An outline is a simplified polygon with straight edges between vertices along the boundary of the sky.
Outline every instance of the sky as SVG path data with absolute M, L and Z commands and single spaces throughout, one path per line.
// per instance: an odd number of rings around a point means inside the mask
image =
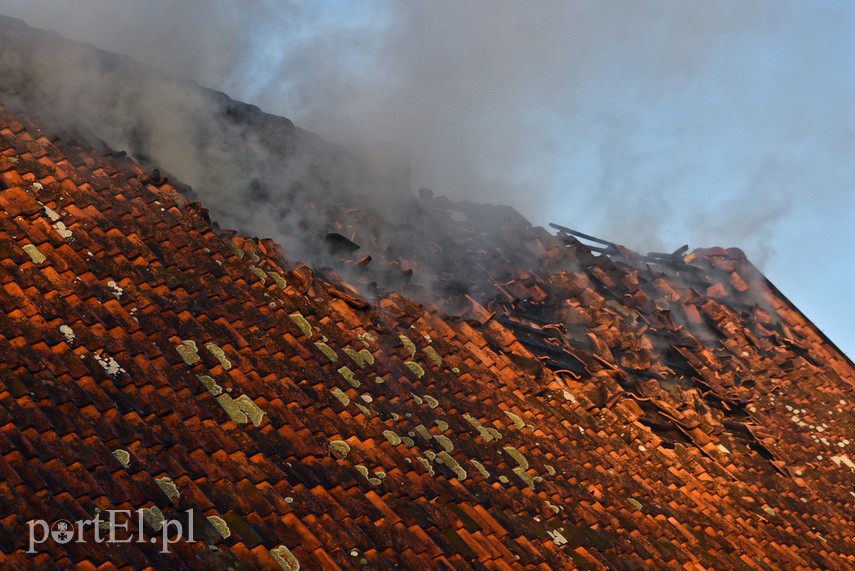
M 455 198 L 512 205 L 537 225 L 555 222 L 644 251 L 713 246 L 738 247 L 848 355 L 855 356 L 855 309 L 849 289 L 855 278 L 855 105 L 855 3 L 844 1 L 563 1 L 447 0 L 375 1 L 264 1 L 78 0 L 74 2 L 0 0 L 0 13 L 136 59 L 286 117 L 337 142 L 402 149 L 411 161 L 413 190 L 423 186 Z

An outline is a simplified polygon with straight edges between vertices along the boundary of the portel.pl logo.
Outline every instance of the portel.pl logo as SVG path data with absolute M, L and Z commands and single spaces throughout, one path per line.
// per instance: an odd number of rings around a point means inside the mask
M 29 529 L 29 547 L 26 553 L 33 554 L 38 553 L 38 547 L 49 541 L 61 545 L 71 543 L 86 543 L 92 541 L 96 543 L 148 543 L 157 544 L 161 553 L 168 553 L 171 545 L 182 539 L 194 543 L 193 526 L 194 517 L 192 508 L 187 511 L 187 536 L 182 521 L 166 519 L 159 517 L 153 520 L 148 516 L 151 512 L 145 509 L 134 510 L 98 510 L 92 519 L 72 521 L 64 520 L 57 520 L 53 522 L 37 519 L 26 522 Z M 160 534 L 146 538 L 143 533 L 143 524 L 146 520 Z M 136 520 L 136 533 L 131 530 L 131 522 Z

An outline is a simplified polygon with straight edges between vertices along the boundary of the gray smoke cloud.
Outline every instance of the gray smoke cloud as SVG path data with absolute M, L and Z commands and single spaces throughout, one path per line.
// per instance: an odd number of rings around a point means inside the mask
M 852 261 L 819 261 L 828 243 L 851 243 L 855 237 L 846 216 L 854 211 L 855 164 L 849 155 L 855 135 L 855 72 L 849 55 L 855 47 L 853 11 L 844 3 L 752 2 L 587 2 L 431 1 L 346 3 L 278 1 L 198 2 L 82 0 L 72 3 L 0 0 L 0 12 L 145 62 L 291 119 L 301 126 L 388 161 L 390 148 L 409 158 L 413 189 L 424 185 L 457 199 L 511 204 L 536 223 L 560 222 L 639 249 L 672 249 L 682 244 L 740 246 L 809 311 L 812 290 L 852 278 Z M 816 307 L 831 318 L 840 309 Z M 839 300 L 846 293 L 838 288 L 828 295 Z
M 832 54 L 820 37 L 836 28 L 834 9 L 804 11 L 780 2 L 727 2 L 701 5 L 682 2 L 523 2 L 493 1 L 372 2 L 356 4 L 253 1 L 192 3 L 92 0 L 67 3 L 0 1 L 0 10 L 107 49 L 117 51 L 290 118 L 302 126 L 336 140 L 367 147 L 406 148 L 412 161 L 413 187 L 429 186 L 454 197 L 512 204 L 537 221 L 584 210 L 591 228 L 638 247 L 663 247 L 673 239 L 760 246 L 767 228 L 749 223 L 763 215 L 750 205 L 737 210 L 747 218 L 727 227 L 733 212 L 725 215 L 715 202 L 736 203 L 757 193 L 748 184 L 767 175 L 757 169 L 777 169 L 781 136 L 810 137 L 812 97 L 838 100 L 817 86 L 795 99 L 821 77 L 812 68 Z M 680 224 L 668 202 L 689 201 L 690 212 L 703 214 Z M 744 156 L 717 157 L 703 146 L 728 144 Z M 709 180 L 718 169 L 734 171 L 737 182 Z M 774 208 L 779 219 L 787 210 Z
M 153 172 L 155 180 L 167 174 L 188 198 L 201 198 L 215 220 L 251 236 L 272 237 L 288 248 L 289 257 L 314 262 L 324 243 L 317 238 L 337 227 L 335 205 L 346 194 L 351 203 L 369 199 L 373 208 L 388 212 L 400 211 L 400 198 L 406 195 L 406 185 L 393 180 L 391 167 L 375 171 L 335 145 L 293 125 L 292 121 L 260 112 L 256 107 L 232 100 L 224 94 L 200 87 L 180 75 L 169 75 L 134 60 L 35 29 L 20 22 L 6 19 L 0 21 L 4 44 L 0 48 L 0 93 L 4 104 L 21 107 L 53 136 L 70 137 L 125 151 Z

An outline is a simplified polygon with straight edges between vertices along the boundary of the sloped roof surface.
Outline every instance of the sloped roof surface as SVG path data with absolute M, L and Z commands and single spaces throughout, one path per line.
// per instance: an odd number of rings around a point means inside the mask
M 148 176 L 129 158 L 78 143 L 70 133 L 41 131 L 33 112 L 1 108 L 0 124 L 0 560 L 4 568 L 229 568 L 527 568 L 848 569 L 855 566 L 855 367 L 736 250 L 712 249 L 642 256 L 614 244 L 593 248 L 565 229 L 552 236 L 507 208 L 454 203 L 426 192 L 413 203 L 407 228 L 417 239 L 401 245 L 378 213 L 343 206 L 331 231 L 363 247 L 332 249 L 340 271 L 316 271 L 288 258 L 289 245 L 248 239 L 212 226 L 204 209 L 188 202 L 168 181 Z M 144 537 L 155 536 L 161 518 L 185 521 L 191 508 L 197 541 L 176 541 L 165 554 L 157 542 L 97 543 L 89 527 L 81 544 L 46 541 L 27 555 L 27 520 L 84 520 L 110 509 L 144 510 Z M 378 263 L 396 273 L 403 295 L 372 285 Z

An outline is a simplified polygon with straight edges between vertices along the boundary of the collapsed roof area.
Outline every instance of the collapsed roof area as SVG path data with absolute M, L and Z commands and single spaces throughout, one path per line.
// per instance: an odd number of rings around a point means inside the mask
M 341 159 L 351 174 L 357 162 L 283 120 L 214 96 L 225 122 L 206 122 L 211 132 L 225 130 L 243 150 L 283 156 L 259 175 L 248 157 L 246 195 L 284 208 L 290 229 L 281 241 L 261 240 L 221 228 L 195 198 L 207 204 L 205 186 L 186 187 L 151 170 L 156 145 L 130 149 L 133 159 L 68 119 L 42 77 L 19 63 L 0 83 L 0 472 L 0 560 L 5 568 L 254 568 L 563 569 L 644 568 L 849 569 L 855 565 L 855 367 L 737 250 L 711 249 L 647 255 L 558 226 L 555 233 L 533 226 L 511 208 L 451 201 L 427 191 L 400 199 L 395 215 L 346 185 L 354 178 L 324 170 Z M 100 542 L 94 525 L 78 525 L 79 541 L 46 540 L 30 546 L 27 521 L 82 522 L 112 509 L 140 513 L 125 536 L 146 541 Z M 182 522 L 167 550 L 155 540 L 170 521 Z M 271 181 L 280 170 L 298 169 L 281 196 Z M 22 38 L 37 33 L 18 24 L 3 23 Z

